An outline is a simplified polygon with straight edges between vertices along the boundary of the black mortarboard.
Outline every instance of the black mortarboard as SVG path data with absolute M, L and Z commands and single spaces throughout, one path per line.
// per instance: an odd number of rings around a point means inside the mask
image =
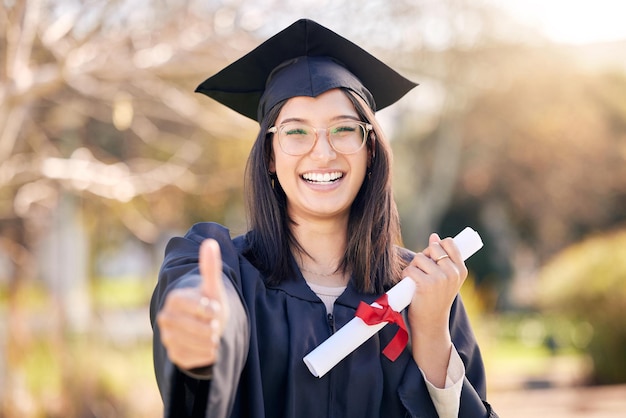
M 250 118 L 260 121 L 271 108 L 283 100 L 297 96 L 316 96 L 332 88 L 343 87 L 353 90 L 365 100 L 375 112 L 396 102 L 417 84 L 405 78 L 385 64 L 352 42 L 311 20 L 301 19 L 272 37 L 241 58 L 206 80 L 197 87 L 196 91 L 206 95 Z

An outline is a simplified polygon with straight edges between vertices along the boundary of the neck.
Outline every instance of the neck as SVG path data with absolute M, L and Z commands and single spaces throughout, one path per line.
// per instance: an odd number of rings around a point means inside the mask
M 326 273 L 322 274 L 308 269 L 304 267 L 301 267 L 300 270 L 307 283 L 323 286 L 330 287 L 346 287 L 350 277 L 350 275 L 342 271 L 339 271 L 335 273 L 327 274 Z
M 338 269 L 343 259 L 345 253 L 347 240 L 347 222 L 341 223 L 335 222 L 297 222 L 293 228 L 294 236 L 304 251 L 295 251 L 295 258 L 303 274 L 308 281 L 321 285 L 334 286 L 345 286 L 349 278 L 349 273 Z

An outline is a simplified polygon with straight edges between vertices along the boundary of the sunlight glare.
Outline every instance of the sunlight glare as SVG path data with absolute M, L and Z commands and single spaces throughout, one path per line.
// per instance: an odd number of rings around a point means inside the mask
M 525 22 L 543 33 L 550 39 L 555 42 L 573 44 L 585 44 L 626 39 L 626 26 L 623 21 L 626 14 L 626 2 L 619 0 L 507 0 L 495 2 L 518 20 Z

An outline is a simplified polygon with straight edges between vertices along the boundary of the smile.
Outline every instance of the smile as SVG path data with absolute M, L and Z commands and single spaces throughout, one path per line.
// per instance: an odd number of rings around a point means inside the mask
M 329 173 L 304 173 L 301 177 L 305 180 L 309 182 L 316 183 L 325 183 L 327 184 L 335 182 L 343 177 L 343 173 L 339 172 L 333 172 Z

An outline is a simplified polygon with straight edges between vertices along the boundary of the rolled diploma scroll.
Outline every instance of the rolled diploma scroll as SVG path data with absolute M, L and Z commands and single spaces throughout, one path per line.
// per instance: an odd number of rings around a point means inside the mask
M 382 322 L 375 325 L 367 325 L 360 317 L 355 317 L 325 341 L 304 357 L 303 360 L 314 376 L 321 378 L 340 361 L 384 327 L 388 322 Z M 389 306 L 395 311 L 399 312 L 406 308 L 410 303 L 415 290 L 415 282 L 407 276 L 387 292 Z M 467 227 L 452 239 L 459 249 L 464 262 L 484 245 L 478 233 L 471 228 Z M 380 309 L 380 305 L 375 302 L 370 305 Z

